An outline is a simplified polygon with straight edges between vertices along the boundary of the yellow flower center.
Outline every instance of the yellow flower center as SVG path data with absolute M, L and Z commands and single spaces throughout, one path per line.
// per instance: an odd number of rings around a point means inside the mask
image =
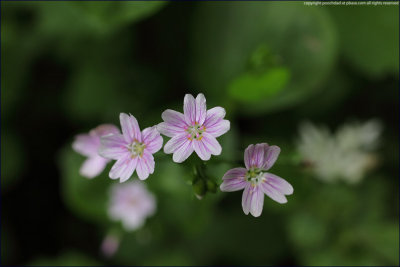
M 128 148 L 131 154 L 131 157 L 134 158 L 138 156 L 142 157 L 144 150 L 146 147 L 147 146 L 143 143 L 139 142 L 136 140 L 128 146 Z
M 191 140 L 198 140 L 198 141 L 202 139 L 202 135 L 206 130 L 205 126 L 200 125 L 197 123 L 193 124 L 195 125 L 189 126 L 186 130 L 186 131 L 188 134 L 188 139 Z

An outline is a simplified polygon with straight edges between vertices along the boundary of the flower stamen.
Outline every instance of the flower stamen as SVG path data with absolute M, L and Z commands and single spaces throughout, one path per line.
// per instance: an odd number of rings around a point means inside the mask
M 143 156 L 144 148 L 145 150 L 146 146 L 144 143 L 139 142 L 136 140 L 134 140 L 128 147 L 129 150 L 131 154 L 131 157 L 134 158 L 138 156 L 141 157 Z
M 194 125 L 190 126 L 186 129 L 186 131 L 188 134 L 188 139 L 192 141 L 193 140 L 201 141 L 199 140 L 201 140 L 203 136 L 202 135 L 206 130 L 206 128 L 202 125 L 200 125 L 196 122 Z

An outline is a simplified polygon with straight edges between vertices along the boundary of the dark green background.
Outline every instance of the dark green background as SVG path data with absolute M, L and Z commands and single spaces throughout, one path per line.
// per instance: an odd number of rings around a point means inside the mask
M 301 2 L 74 2 L 1 2 L 1 264 L 80 265 L 109 264 L 144 265 L 399 265 L 399 167 L 398 135 L 399 105 L 399 6 L 350 6 L 308 7 Z M 120 249 L 113 258 L 107 259 L 99 253 L 100 242 L 110 229 L 120 229 L 120 225 L 110 222 L 106 213 L 109 186 L 116 182 L 107 177 L 108 170 L 92 181 L 79 176 L 78 169 L 84 158 L 72 151 L 71 145 L 74 135 L 88 131 L 102 123 L 118 123 L 119 112 L 131 113 L 138 119 L 142 129 L 161 122 L 161 113 L 168 107 L 182 112 L 183 94 L 204 92 L 209 107 L 224 106 L 232 129 L 219 139 L 223 147 L 222 155 L 207 163 L 208 177 L 219 184 L 224 171 L 242 164 L 243 150 L 251 143 L 267 142 L 281 146 L 283 152 L 271 172 L 287 179 L 294 186 L 294 194 L 284 206 L 266 198 L 262 217 L 244 216 L 241 206 L 241 193 L 207 193 L 201 201 L 193 195 L 191 163 L 194 156 L 185 164 L 173 163 L 170 155 L 157 152 L 155 173 L 145 182 L 157 198 L 157 212 L 142 229 L 132 233 L 124 233 Z M 357 185 L 349 185 L 343 182 L 328 184 L 320 182 L 298 164 L 295 146 L 299 123 L 305 119 L 334 128 L 352 120 L 365 121 L 377 117 L 384 125 L 381 145 L 377 151 L 381 163 Z

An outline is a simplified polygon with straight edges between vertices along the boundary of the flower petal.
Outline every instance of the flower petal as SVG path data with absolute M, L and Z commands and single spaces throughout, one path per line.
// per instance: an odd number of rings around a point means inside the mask
M 110 159 L 114 159 L 116 160 L 122 157 L 129 152 L 126 146 L 127 144 L 123 135 L 119 134 L 108 134 L 110 135 L 103 136 L 101 139 L 101 144 L 98 152 L 102 157 Z
M 225 116 L 226 112 L 224 108 L 220 107 L 215 107 L 208 110 L 207 109 L 206 119 L 204 123 L 204 125 L 208 128 L 212 127 L 215 124 L 221 121 Z
M 211 152 L 207 148 L 203 142 L 198 140 L 194 140 L 192 141 L 194 150 L 199 157 L 203 160 L 205 161 L 209 160 L 211 156 Z
M 186 135 L 187 134 L 181 134 L 176 136 L 175 136 L 172 138 L 165 144 L 164 149 L 164 153 L 169 154 L 174 153 L 179 147 L 183 145 L 183 143 L 187 141 L 188 139 Z
M 172 110 L 168 109 L 162 113 L 162 119 L 165 121 L 157 125 L 157 129 L 160 133 L 165 135 L 169 137 L 172 137 L 176 135 L 184 132 L 187 125 L 185 121 L 185 117 L 182 113 Z
M 235 168 L 226 172 L 223 177 L 223 181 L 221 185 L 220 186 L 221 191 L 228 192 L 237 191 L 242 189 L 246 187 L 247 181 L 246 183 L 245 177 L 247 170 L 244 168 Z
M 258 187 L 260 186 L 255 186 L 253 192 L 251 204 L 250 213 L 255 217 L 259 217 L 261 214 L 263 209 L 264 199 L 264 194 L 260 188 Z
M 160 123 L 156 126 L 158 131 L 162 134 L 169 137 L 173 137 L 180 134 L 185 133 L 185 128 L 179 128 L 174 126 L 174 125 L 164 122 Z
M 142 158 L 138 158 L 138 162 L 136 170 L 139 178 L 140 180 L 144 180 L 147 179 L 150 173 L 150 172 L 146 164 L 146 160 Z
M 204 94 L 201 93 L 197 95 L 196 100 L 196 113 L 195 120 L 199 125 L 203 125 L 204 122 L 206 118 L 207 109 L 206 108 L 206 100 Z
M 117 160 L 115 164 L 113 166 L 110 171 L 109 176 L 112 179 L 116 179 L 121 178 L 120 182 L 123 182 L 130 178 L 134 171 L 136 167 L 137 162 L 136 158 L 132 159 L 128 153 L 127 155 Z
M 247 169 L 250 169 L 252 167 L 252 163 L 251 159 L 254 153 L 255 146 L 252 144 L 248 146 L 245 151 L 244 158 L 245 165 Z
M 104 169 L 109 160 L 97 155 L 96 156 L 90 157 L 86 160 L 85 160 L 80 169 L 80 174 L 85 177 L 89 178 L 93 178 L 99 175 Z
M 264 156 L 264 163 L 262 167 L 264 170 L 268 170 L 269 169 L 273 166 L 279 155 L 281 150 L 280 149 L 278 146 L 272 145 L 274 146 L 265 147 Z
M 187 124 L 192 125 L 196 122 L 196 102 L 193 96 L 189 94 L 186 94 L 184 98 L 184 114 L 185 120 Z
M 120 176 L 120 183 L 127 181 L 132 175 L 135 170 L 135 169 L 137 166 L 138 162 L 137 158 L 132 159 L 132 157 L 129 161 L 128 165 L 126 169 Z
M 266 178 L 266 182 L 276 189 L 282 194 L 287 195 L 291 195 L 293 192 L 294 191 L 292 185 L 282 178 L 278 176 L 271 173 L 264 173 L 264 177 Z
M 96 137 L 86 134 L 80 134 L 76 136 L 74 141 L 72 145 L 73 149 L 78 153 L 88 157 L 92 156 L 97 155 L 98 145 L 99 147 L 99 141 L 98 137 Z
M 194 149 L 192 143 L 192 141 L 188 140 L 187 140 L 174 152 L 173 157 L 173 161 L 179 163 L 183 162 L 185 160 L 192 154 Z
M 130 143 L 134 140 L 136 140 L 140 142 L 142 141 L 142 137 L 138 123 L 135 117 L 134 116 L 123 113 L 121 113 L 120 116 L 120 120 L 122 131 L 123 134 L 126 141 L 126 142 Z
M 101 125 L 100 125 L 94 129 L 90 131 L 90 133 L 91 135 L 99 137 L 99 138 L 105 135 L 107 135 L 111 133 L 115 134 L 119 134 L 120 132 L 118 128 L 115 125 L 111 124 L 103 124 Z
M 152 126 L 154 127 L 149 127 L 143 130 L 142 135 L 143 139 L 143 143 L 144 143 L 146 147 L 145 150 L 148 150 L 151 154 L 155 153 L 161 149 L 163 143 L 163 139 L 160 134 L 157 130 L 156 126 Z
M 244 190 L 242 198 L 242 206 L 243 210 L 246 215 L 250 213 L 255 217 L 256 217 L 260 216 L 263 208 L 264 200 L 264 195 L 263 193 L 258 186 L 254 186 L 250 183 L 247 183 Z
M 202 142 L 203 144 L 206 148 L 212 155 L 220 155 L 222 151 L 222 148 L 216 138 L 206 132 L 203 132 L 201 140 L 196 142 Z
M 218 137 L 224 134 L 230 130 L 230 122 L 227 120 L 220 120 L 219 122 L 210 127 L 204 126 L 206 127 L 206 131 L 215 137 Z
M 153 156 L 150 152 L 146 151 L 144 151 L 143 156 L 144 161 L 150 174 L 154 173 L 155 165 L 154 157 Z
M 264 168 L 265 158 L 265 151 L 269 148 L 268 144 L 264 143 L 260 143 L 262 144 L 250 145 L 249 145 L 247 149 L 245 151 L 245 164 L 248 170 L 249 169 L 253 167 L 262 169 Z
M 287 200 L 285 196 L 278 190 L 270 184 L 265 181 L 260 183 L 259 182 L 259 186 L 264 193 L 272 199 L 277 202 L 282 204 L 287 202 Z

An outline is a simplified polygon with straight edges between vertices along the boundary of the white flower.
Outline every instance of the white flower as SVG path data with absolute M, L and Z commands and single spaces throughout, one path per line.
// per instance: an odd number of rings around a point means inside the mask
M 326 127 L 318 127 L 308 122 L 300 125 L 300 139 L 297 145 L 298 150 L 301 155 L 303 160 L 311 165 L 313 171 L 319 179 L 330 182 L 338 179 L 342 179 L 350 183 L 357 183 L 362 179 L 367 171 L 375 165 L 376 158 L 372 151 L 377 147 L 382 127 L 378 120 L 371 120 L 365 123 L 359 123 L 345 124 L 337 130 L 336 134 L 332 134 Z
M 146 188 L 143 182 L 137 181 L 136 181 L 113 185 L 111 189 L 111 197 L 108 212 L 111 219 L 115 221 L 122 221 L 124 228 L 128 231 L 132 231 L 141 227 L 144 223 L 146 218 L 154 213 L 156 208 L 156 204 L 154 196 Z

